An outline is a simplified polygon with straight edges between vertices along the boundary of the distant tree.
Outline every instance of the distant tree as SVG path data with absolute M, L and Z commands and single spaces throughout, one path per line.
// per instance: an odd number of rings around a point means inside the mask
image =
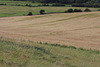
M 25 6 L 29 6 L 27 3 Z
M 91 12 L 91 10 L 87 8 L 83 11 L 86 12 Z
M 35 2 L 43 3 L 43 5 L 42 6 L 48 6 L 47 4 L 49 3 L 55 4 L 53 6 L 65 6 L 60 4 L 71 4 L 73 7 L 100 7 L 100 0 L 11 0 L 11 1 L 30 1 L 35 3 Z M 29 7 L 33 7 L 31 5 L 28 5 Z M 2 4 L 1 4 L 2 5 Z M 26 6 L 27 6 L 27 5 Z
M 67 12 L 70 13 L 71 13 L 75 11 L 72 9 L 68 9 Z
M 40 14 L 45 14 L 45 10 L 40 10 Z
M 82 10 L 80 9 L 74 9 L 74 12 L 82 12 Z
M 30 16 L 33 15 L 32 12 L 30 12 L 26 15 Z

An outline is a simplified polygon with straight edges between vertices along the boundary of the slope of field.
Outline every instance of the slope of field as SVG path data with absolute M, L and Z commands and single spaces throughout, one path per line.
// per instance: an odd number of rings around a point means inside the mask
M 38 15 L 28 16 L 24 16 L 10 17 L 0 18 L 0 36 L 8 38 L 16 39 L 29 40 L 37 42 L 37 41 L 40 42 L 40 41 L 43 42 L 54 43 L 66 45 L 72 45 L 78 47 L 80 47 L 88 49 L 93 49 L 100 50 L 100 12 L 86 12 L 82 13 L 64 13 L 52 14 Z
M 23 41 L 20 40 L 20 42 L 12 40 L 8 41 L 6 40 L 4 40 L 0 38 L 0 67 L 100 67 L 100 53 L 99 51 L 95 51 L 80 49 L 76 49 L 78 48 L 72 47 L 58 46 L 54 44 L 53 45 L 51 44 L 41 44 L 30 41 L 27 42 Z

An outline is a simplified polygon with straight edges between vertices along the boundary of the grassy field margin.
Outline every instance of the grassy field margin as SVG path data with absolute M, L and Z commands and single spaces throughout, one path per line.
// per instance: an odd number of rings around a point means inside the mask
M 100 64 L 100 51 L 92 50 L 88 50 L 81 48 L 77 48 L 73 46 L 62 46 L 58 44 L 51 44 L 39 42 L 28 41 L 22 40 L 23 41 L 19 40 L 21 41 L 11 40 L 9 38 L 9 40 L 1 38 L 0 39 L 0 67 L 33 67 L 31 66 L 39 67 L 83 67 L 81 66 L 90 67 L 94 67 L 94 66 L 98 67 L 100 66 L 99 62 Z

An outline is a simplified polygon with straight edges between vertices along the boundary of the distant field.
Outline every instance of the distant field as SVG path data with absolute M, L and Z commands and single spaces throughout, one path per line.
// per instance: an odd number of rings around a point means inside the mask
M 34 3 L 27 1 L 5 1 L 7 0 L 3 1 L 5 0 L 0 0 L 0 3 L 6 3 L 8 5 L 16 5 L 17 4 L 22 5 L 31 4 L 32 6 L 36 6 L 41 3 Z
M 68 46 L 70 47 L 64 46 L 60 46 L 53 44 L 48 44 L 44 43 L 46 44 L 36 43 L 31 41 L 27 41 L 29 42 L 22 40 L 24 41 L 19 41 L 9 40 L 11 39 L 5 40 L 0 38 L 0 67 L 100 67 L 100 52 L 98 51 L 86 50 L 79 48 L 81 49 L 74 48 L 76 47 Z
M 42 9 L 43 9 L 47 12 L 45 13 L 51 13 L 56 12 L 60 13 L 58 12 L 63 12 L 70 8 L 76 9 L 74 8 L 82 9 L 83 10 L 87 8 L 83 7 L 32 7 L 18 6 L 0 6 L 0 17 L 4 17 L 15 16 L 21 16 L 26 15 L 29 13 L 27 12 L 32 12 L 34 14 L 41 14 L 38 12 Z M 100 9 L 98 8 L 89 8 L 94 11 Z
M 29 4 L 33 6 L 36 6 L 41 4 L 43 3 L 36 3 L 38 2 L 34 3 L 33 3 L 29 1 L 10 1 L 4 0 L 0 0 L 0 3 L 6 3 L 8 5 L 17 5 L 15 4 L 24 5 Z M 67 6 L 72 6 L 69 4 L 64 4 Z M 53 4 L 49 3 L 47 4 L 51 5 Z
M 55 13 L 64 12 L 68 9 L 70 8 L 75 9 L 75 8 L 84 10 L 85 9 L 87 8 L 85 7 L 69 7 L 67 6 L 71 6 L 66 4 L 66 7 L 49 7 L 51 6 L 45 7 L 47 6 L 43 7 L 45 6 L 39 7 L 28 7 L 24 5 L 29 4 L 33 5 L 31 6 L 36 6 L 42 3 L 34 3 L 27 1 L 12 1 L 0 0 L 0 4 L 2 3 L 6 4 L 5 3 L 8 5 L 2 5 L 4 6 L 0 5 L 0 16 L 0 17 L 4 17 L 15 16 L 21 16 L 26 15 L 30 12 L 32 12 L 34 15 L 39 14 L 41 14 L 38 12 L 42 9 L 43 9 L 47 12 L 45 13 Z M 95 11 L 99 9 L 100 8 L 88 8 L 91 9 L 93 11 Z M 25 6 L 10 6 L 13 5 L 17 5 L 15 4 L 23 5 Z
M 39 41 L 43 42 L 54 43 L 68 45 L 72 45 L 78 47 L 84 48 L 87 49 L 91 49 L 100 50 L 100 34 L 99 36 L 100 30 L 100 13 L 99 11 L 97 12 L 91 12 L 75 13 L 65 13 L 49 14 L 41 15 L 25 16 L 9 17 L 4 17 L 0 18 L 0 36 L 7 37 L 7 38 L 27 40 L 35 41 L 35 42 Z M 45 7 L 46 9 L 48 8 L 46 7 Z

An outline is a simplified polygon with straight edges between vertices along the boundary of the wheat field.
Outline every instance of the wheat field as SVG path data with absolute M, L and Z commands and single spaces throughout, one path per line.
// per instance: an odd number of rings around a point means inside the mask
M 90 12 L 74 13 L 63 13 L 49 14 L 41 15 L 25 16 L 8 17 L 4 17 L 0 18 L 0 37 L 4 37 L 6 38 L 17 39 L 28 40 L 38 42 L 45 42 L 49 43 L 60 44 L 70 46 L 74 46 L 79 48 L 80 47 L 86 49 L 100 50 L 100 13 L 99 11 L 97 12 Z

